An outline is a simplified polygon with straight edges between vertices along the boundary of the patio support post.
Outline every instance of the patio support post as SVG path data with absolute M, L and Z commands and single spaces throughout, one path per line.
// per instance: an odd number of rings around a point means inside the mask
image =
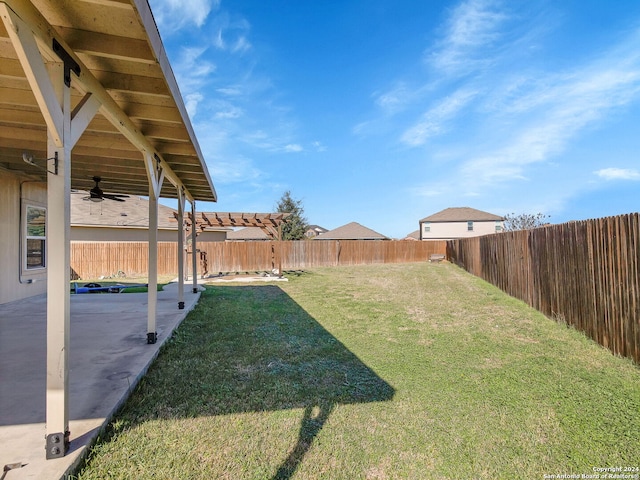
M 197 269 L 197 244 L 196 240 L 197 234 L 196 207 L 196 203 L 194 199 L 191 203 L 192 209 L 192 262 L 193 284 L 192 291 L 194 294 L 198 292 Z
M 282 225 L 280 222 L 278 225 L 278 240 L 279 250 L 278 271 L 278 277 L 283 277 L 282 268 L 283 245 L 282 242 Z
M 46 231 L 47 301 L 47 359 L 46 404 L 46 459 L 63 457 L 68 451 L 70 442 L 69 421 L 69 358 L 70 336 L 70 164 L 70 146 L 65 144 L 60 149 L 49 131 L 47 146 L 47 158 L 58 158 L 58 174 L 48 172 L 47 177 L 47 218 Z M 68 137 L 70 130 L 70 89 L 63 84 L 63 64 L 57 63 L 48 67 L 55 93 L 62 96 L 63 128 L 63 138 Z
M 69 420 L 69 358 L 70 336 L 70 203 L 71 181 L 71 150 L 101 106 L 100 102 L 87 93 L 75 108 L 71 111 L 71 88 L 72 72 L 78 77 L 81 73 L 80 67 L 59 43 L 43 44 L 41 53 L 32 29 L 3 2 L 0 6 L 0 16 L 7 31 L 47 126 L 47 199 L 45 261 L 47 272 L 46 409 L 45 444 L 47 460 L 62 457 L 67 453 L 70 443 Z
M 157 312 L 157 280 L 158 270 L 157 266 L 158 260 L 158 200 L 164 178 L 164 173 L 159 160 L 148 152 L 144 152 L 144 158 L 147 169 L 147 173 L 149 184 L 149 237 L 148 260 L 148 309 L 147 332 L 147 344 L 155 344 L 157 341 L 157 330 L 156 326 Z
M 184 226 L 184 221 L 185 199 L 183 188 L 178 188 L 178 231 L 177 248 L 178 270 L 178 309 L 184 309 L 185 304 L 184 299 L 184 233 L 185 235 Z

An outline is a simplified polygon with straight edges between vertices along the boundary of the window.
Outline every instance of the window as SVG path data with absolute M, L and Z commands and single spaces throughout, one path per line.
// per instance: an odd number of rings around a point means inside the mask
M 467 231 L 473 231 L 473 221 L 468 221 L 467 224 Z
M 501 221 L 496 221 L 495 226 L 495 232 L 501 232 L 503 230 L 502 223 Z
M 426 233 L 430 232 L 430 222 L 426 222 L 422 225 L 424 225 L 424 233 Z
M 25 245 L 24 265 L 26 270 L 45 268 L 46 264 L 45 260 L 46 244 L 46 209 L 42 207 L 30 205 L 26 205 L 24 212 L 24 247 Z

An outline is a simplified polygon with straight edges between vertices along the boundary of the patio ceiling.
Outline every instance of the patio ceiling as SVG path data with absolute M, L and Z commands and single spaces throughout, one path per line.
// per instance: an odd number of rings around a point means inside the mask
M 93 175 L 102 177 L 100 186 L 104 191 L 147 196 L 149 192 L 148 177 L 140 145 L 153 152 L 162 164 L 166 178 L 159 196 L 177 198 L 176 185 L 185 187 L 187 198 L 204 201 L 216 201 L 216 193 L 161 41 L 147 0 L 0 0 L 0 7 L 6 6 L 33 30 L 43 57 L 57 60 L 52 53 L 52 41 L 56 39 L 80 66 L 81 75 L 71 74 L 71 107 L 76 108 L 90 92 L 101 101 L 101 107 L 73 148 L 71 159 L 71 185 L 73 189 L 88 190 L 94 186 Z M 23 152 L 30 153 L 38 164 L 44 165 L 47 155 L 47 124 L 4 24 L 0 20 L 0 167 L 46 181 L 46 172 L 23 161 Z

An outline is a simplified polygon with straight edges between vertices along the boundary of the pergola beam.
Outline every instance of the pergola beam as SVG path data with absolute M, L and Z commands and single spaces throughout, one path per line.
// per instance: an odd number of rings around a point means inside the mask
M 195 216 L 195 225 L 197 229 L 203 231 L 208 228 L 221 227 L 255 227 L 259 228 L 269 236 L 275 239 L 280 239 L 279 229 L 282 223 L 286 221 L 291 213 L 243 213 L 221 212 L 202 212 Z M 186 220 L 187 225 L 193 225 L 193 216 L 189 215 Z M 174 217 L 179 217 L 174 212 Z

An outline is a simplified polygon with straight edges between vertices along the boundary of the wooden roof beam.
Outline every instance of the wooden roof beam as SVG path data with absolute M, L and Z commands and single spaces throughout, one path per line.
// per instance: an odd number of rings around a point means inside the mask
M 90 32 L 83 30 L 67 27 L 57 27 L 57 30 L 76 54 L 83 53 L 110 58 L 122 59 L 142 63 L 155 64 L 156 60 L 151 53 L 145 40 L 139 39 L 120 37 L 94 32 Z
M 124 111 L 120 107 L 103 86 L 90 72 L 70 46 L 58 35 L 53 34 L 56 30 L 47 21 L 31 2 L 3 0 L 0 3 L 0 10 L 3 5 L 5 11 L 11 11 L 31 28 L 39 44 L 40 51 L 49 58 L 56 59 L 57 55 L 52 51 L 53 40 L 58 41 L 61 46 L 80 67 L 80 76 L 72 75 L 72 83 L 84 94 L 91 93 L 101 105 L 100 112 L 134 145 L 142 152 L 147 152 L 158 157 L 166 178 L 177 188 L 184 188 L 185 196 L 191 203 L 195 199 L 192 195 L 147 139 Z M 141 18 L 148 32 L 153 31 L 149 29 L 149 21 L 153 22 L 153 18 Z M 180 104 L 181 98 L 176 86 L 174 93 L 176 97 L 176 103 Z M 211 190 L 215 193 L 212 182 L 208 179 Z M 158 36 L 157 42 L 161 43 Z M 169 61 L 165 59 L 167 66 Z

